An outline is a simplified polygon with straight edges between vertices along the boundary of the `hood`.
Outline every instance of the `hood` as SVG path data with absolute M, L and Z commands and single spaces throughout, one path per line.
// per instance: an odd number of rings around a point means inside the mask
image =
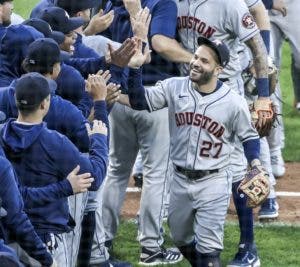
M 28 47 L 30 43 L 39 38 L 45 37 L 44 35 L 32 27 L 25 25 L 12 25 L 7 27 L 4 32 L 0 42 L 0 73 L 1 77 L 5 77 L 11 81 L 15 78 L 20 77 L 24 72 L 22 69 L 21 65 L 24 59 L 27 54 Z
M 16 156 L 21 153 L 25 150 L 29 148 L 37 139 L 46 125 L 43 123 L 31 125 L 25 125 L 16 123 L 15 119 L 9 119 L 7 123 L 5 123 L 1 131 L 1 135 L 4 147 L 5 152 L 11 154 L 11 153 Z

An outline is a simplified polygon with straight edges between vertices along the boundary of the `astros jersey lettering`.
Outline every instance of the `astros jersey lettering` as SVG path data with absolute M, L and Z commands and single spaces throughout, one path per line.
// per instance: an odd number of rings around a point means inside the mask
M 167 106 L 169 110 L 169 125 L 171 140 L 171 157 L 175 165 L 183 167 L 187 169 L 204 170 L 219 169 L 229 165 L 230 154 L 232 150 L 233 135 L 236 133 L 242 142 L 252 139 L 258 138 L 256 131 L 251 125 L 248 106 L 244 98 L 234 92 L 226 85 L 219 82 L 220 88 L 211 94 L 204 96 L 194 89 L 189 77 L 181 77 L 168 79 L 157 83 L 155 87 L 146 88 L 146 98 L 151 111 L 157 110 Z
M 243 42 L 246 41 L 258 33 L 258 28 L 244 1 L 238 0 L 196 0 L 187 1 L 189 0 L 176 0 L 178 9 L 177 28 L 183 46 L 193 54 L 197 48 L 197 37 L 202 36 L 209 38 L 218 39 L 223 41 L 230 48 L 230 61 L 229 63 L 220 76 L 221 79 L 232 77 L 241 72 L 241 69 L 237 53 L 239 45 L 239 41 Z M 182 74 L 187 74 L 187 65 L 181 67 Z

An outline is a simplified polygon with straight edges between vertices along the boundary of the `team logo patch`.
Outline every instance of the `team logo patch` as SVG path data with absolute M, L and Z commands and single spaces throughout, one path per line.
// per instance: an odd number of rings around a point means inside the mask
M 250 29 L 255 27 L 255 22 L 252 15 L 250 13 L 246 13 L 242 18 L 242 23 L 245 28 Z

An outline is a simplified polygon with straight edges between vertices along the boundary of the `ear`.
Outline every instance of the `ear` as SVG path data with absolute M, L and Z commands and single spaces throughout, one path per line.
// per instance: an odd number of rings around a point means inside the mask
M 48 96 L 41 102 L 40 107 L 41 110 L 45 110 L 47 106 L 47 102 L 48 103 L 50 99 L 50 95 Z
M 221 72 L 222 74 L 223 68 L 223 67 L 219 65 L 217 67 L 216 65 L 215 72 L 216 76 L 218 76 Z

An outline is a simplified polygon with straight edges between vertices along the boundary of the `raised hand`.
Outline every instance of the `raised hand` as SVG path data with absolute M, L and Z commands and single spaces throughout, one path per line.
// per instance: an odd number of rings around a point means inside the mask
M 84 31 L 84 34 L 87 36 L 96 34 L 106 30 L 111 24 L 114 18 L 114 11 L 112 10 L 109 12 L 105 14 L 104 13 L 102 9 L 99 12 L 92 17 L 88 25 Z
M 129 38 L 125 40 L 121 46 L 121 47 L 115 50 L 110 43 L 109 45 L 108 43 L 109 55 L 110 59 L 110 63 L 116 65 L 120 67 L 124 67 L 127 66 L 130 60 L 135 53 L 136 51 L 136 40 L 132 38 L 133 39 Z
M 150 62 L 151 56 L 150 58 L 151 50 L 149 50 L 149 45 L 147 44 L 143 52 L 143 45 L 141 40 L 138 40 L 137 43 L 137 50 L 133 57 L 131 59 L 128 65 L 131 68 L 137 68 L 141 67 L 144 63 L 146 63 Z
M 100 71 L 96 74 L 89 75 L 87 80 L 86 81 L 86 90 L 92 97 L 94 101 L 105 100 L 107 93 L 107 87 L 106 85 L 110 77 L 110 74 L 108 70 L 104 72 L 102 71 Z
M 106 102 L 109 107 L 119 100 L 119 97 L 121 93 L 121 90 L 119 90 L 120 87 L 121 86 L 114 83 L 109 83 L 107 86 L 107 91 Z
M 148 36 L 149 27 L 151 19 L 151 15 L 149 10 L 146 6 L 145 8 L 140 10 L 137 14 L 135 18 L 131 17 L 131 23 L 133 32 L 135 37 L 142 40 L 143 42 L 147 42 L 148 40 L 147 36 Z

